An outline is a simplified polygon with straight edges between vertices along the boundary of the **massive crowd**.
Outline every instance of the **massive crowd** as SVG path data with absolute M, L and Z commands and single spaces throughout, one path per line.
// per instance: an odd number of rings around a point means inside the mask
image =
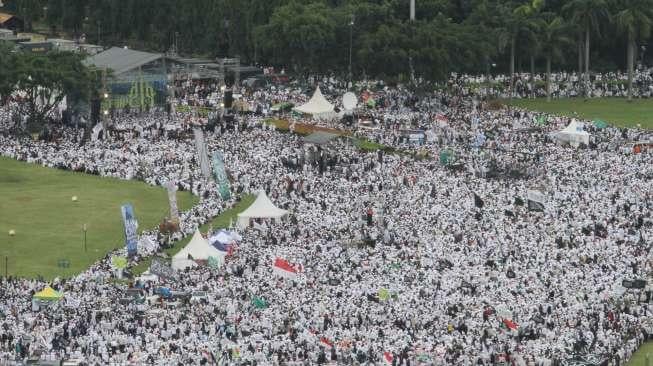
M 318 364 L 563 365 L 580 358 L 589 364 L 622 365 L 653 330 L 649 289 L 624 289 L 621 280 L 648 279 L 653 235 L 653 169 L 649 155 L 624 152 L 629 141 L 651 139 L 651 133 L 642 130 L 586 127 L 592 135 L 591 145 L 576 149 L 556 143 L 549 134 L 569 124 L 566 118 L 545 116 L 547 124 L 535 123 L 541 116 L 515 109 L 491 110 L 484 102 L 443 93 L 416 95 L 402 88 L 380 86 L 373 94 L 379 103 L 366 116 L 375 122 L 376 129 L 356 133 L 403 151 L 392 153 L 361 150 L 344 138 L 319 149 L 305 145 L 301 136 L 274 130 L 260 115 L 241 116 L 239 129 L 222 124 L 205 132 L 209 151 L 221 150 L 231 179 L 232 199 L 222 202 L 213 183 L 203 181 L 191 134 L 169 134 L 163 126 L 176 123 L 182 131 L 190 129 L 180 118 L 161 116 L 120 116 L 121 132 L 108 131 L 102 139 L 82 142 L 82 132 L 69 127 L 55 127 L 48 141 L 18 138 L 7 132 L 12 122 L 7 109 L 0 110 L 0 155 L 31 163 L 163 185 L 171 179 L 200 197 L 200 203 L 181 216 L 183 236 L 234 204 L 245 193 L 265 190 L 275 204 L 291 212 L 283 222 L 269 222 L 241 231 L 242 240 L 221 270 L 199 267 L 178 273 L 176 280 L 141 280 L 136 283 L 150 297 L 158 286 L 208 294 L 202 301 L 164 308 L 115 302 L 127 292 L 127 286 L 108 281 L 112 274 L 109 256 L 76 277 L 51 284 L 78 306 L 53 305 L 48 311 L 32 312 L 31 295 L 46 283 L 29 279 L 3 278 L 0 283 L 0 364 L 39 354 L 45 359 L 78 358 L 90 364 L 174 364 L 309 365 Z M 244 94 L 265 111 L 280 100 L 307 99 L 305 91 L 288 88 L 269 88 Z M 434 135 L 418 147 L 435 159 L 416 159 L 405 151 L 415 148 L 396 137 L 400 128 L 426 127 Z M 272 260 L 278 256 L 301 265 L 302 271 L 295 281 L 273 275 Z M 484 178 L 480 172 L 491 163 L 527 170 L 529 176 Z M 544 212 L 530 211 L 524 204 L 527 190 L 537 188 L 546 195 Z M 445 147 L 456 151 L 463 170 L 439 164 L 437 154 Z M 326 94 L 337 95 L 346 88 L 343 84 L 324 79 Z M 142 233 L 157 244 L 157 229 Z M 156 245 L 138 254 L 142 257 L 160 250 Z M 265 299 L 266 307 L 254 306 L 253 297 Z M 486 139 L 470 148 L 481 130 Z M 194 98 L 192 89 L 179 98 Z
M 453 74 L 444 88 L 453 92 L 468 96 L 474 95 L 479 96 L 501 98 L 524 98 L 545 97 L 547 93 L 546 88 L 546 74 L 516 73 L 512 79 L 509 75 L 500 75 L 482 76 Z M 628 93 L 628 74 L 621 72 L 599 73 L 592 73 L 588 79 L 582 74 L 575 72 L 551 73 L 551 97 L 556 98 L 585 97 L 626 97 Z M 633 84 L 633 98 L 648 98 L 653 96 L 653 78 L 651 69 L 639 68 L 634 71 Z M 511 90 L 511 80 L 513 85 Z

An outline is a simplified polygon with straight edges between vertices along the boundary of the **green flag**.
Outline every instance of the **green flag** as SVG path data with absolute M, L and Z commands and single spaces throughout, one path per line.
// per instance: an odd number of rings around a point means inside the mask
M 111 261 L 112 264 L 114 268 L 119 269 L 125 269 L 127 266 L 127 258 L 123 256 L 112 256 Z
M 386 301 L 390 298 L 390 294 L 388 290 L 384 288 L 381 288 L 379 291 L 378 296 L 381 301 Z
M 601 129 L 606 128 L 608 125 L 605 121 L 601 120 L 596 120 L 592 122 L 596 128 Z
M 260 309 L 264 309 L 268 307 L 268 305 L 264 298 L 254 296 L 252 299 L 252 304 L 255 308 Z
M 220 259 L 213 256 L 209 256 L 208 261 L 208 266 L 213 269 L 218 269 L 220 266 L 221 259 L 220 261 Z
M 541 115 L 536 118 L 536 123 L 539 125 L 545 125 L 547 122 L 546 117 Z

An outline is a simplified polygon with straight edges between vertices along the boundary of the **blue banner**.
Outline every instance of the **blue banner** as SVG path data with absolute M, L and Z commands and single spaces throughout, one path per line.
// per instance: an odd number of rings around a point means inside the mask
M 125 242 L 127 249 L 128 255 L 131 256 L 135 255 L 137 251 L 138 233 L 137 235 L 138 224 L 131 204 L 122 204 L 121 209 L 125 232 Z
M 223 156 L 221 152 L 215 152 L 212 157 L 213 163 L 213 171 L 215 176 L 215 180 L 218 186 L 218 190 L 223 200 L 227 200 L 230 198 L 230 194 L 229 181 L 226 174 L 224 165 Z

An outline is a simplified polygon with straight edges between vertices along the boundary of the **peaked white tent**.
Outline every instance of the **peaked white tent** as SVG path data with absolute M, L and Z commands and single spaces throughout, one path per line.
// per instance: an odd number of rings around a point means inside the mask
M 249 220 L 253 218 L 273 218 L 278 219 L 288 214 L 288 211 L 279 208 L 274 205 L 268 197 L 264 190 L 258 192 L 256 200 L 245 210 L 237 215 L 238 217 L 238 225 L 242 228 L 249 226 Z
M 294 108 L 294 110 L 303 113 L 307 114 L 316 115 L 325 114 L 334 112 L 334 106 L 325 99 L 321 92 L 320 88 L 318 86 L 310 100 L 306 103 L 298 107 Z
M 187 245 L 172 258 L 172 267 L 175 269 L 182 269 L 196 266 L 195 260 L 206 260 L 210 257 L 221 258 L 227 254 L 220 251 L 210 245 L 206 239 L 205 240 L 199 231 L 197 229 L 191 240 Z M 189 259 L 189 254 L 193 259 L 194 260 Z
M 564 129 L 558 132 L 555 136 L 559 141 L 564 143 L 568 143 L 573 146 L 577 147 L 580 143 L 589 144 L 589 133 L 583 130 L 584 126 L 583 123 L 578 122 L 576 119 L 572 119 L 569 125 Z

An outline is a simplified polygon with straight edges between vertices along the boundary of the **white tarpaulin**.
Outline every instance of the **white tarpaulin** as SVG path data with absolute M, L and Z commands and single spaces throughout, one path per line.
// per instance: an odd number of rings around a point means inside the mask
M 325 99 L 321 92 L 320 88 L 318 86 L 310 100 L 305 104 L 293 109 L 296 111 L 303 113 L 314 115 L 330 114 L 334 112 L 334 106 Z

